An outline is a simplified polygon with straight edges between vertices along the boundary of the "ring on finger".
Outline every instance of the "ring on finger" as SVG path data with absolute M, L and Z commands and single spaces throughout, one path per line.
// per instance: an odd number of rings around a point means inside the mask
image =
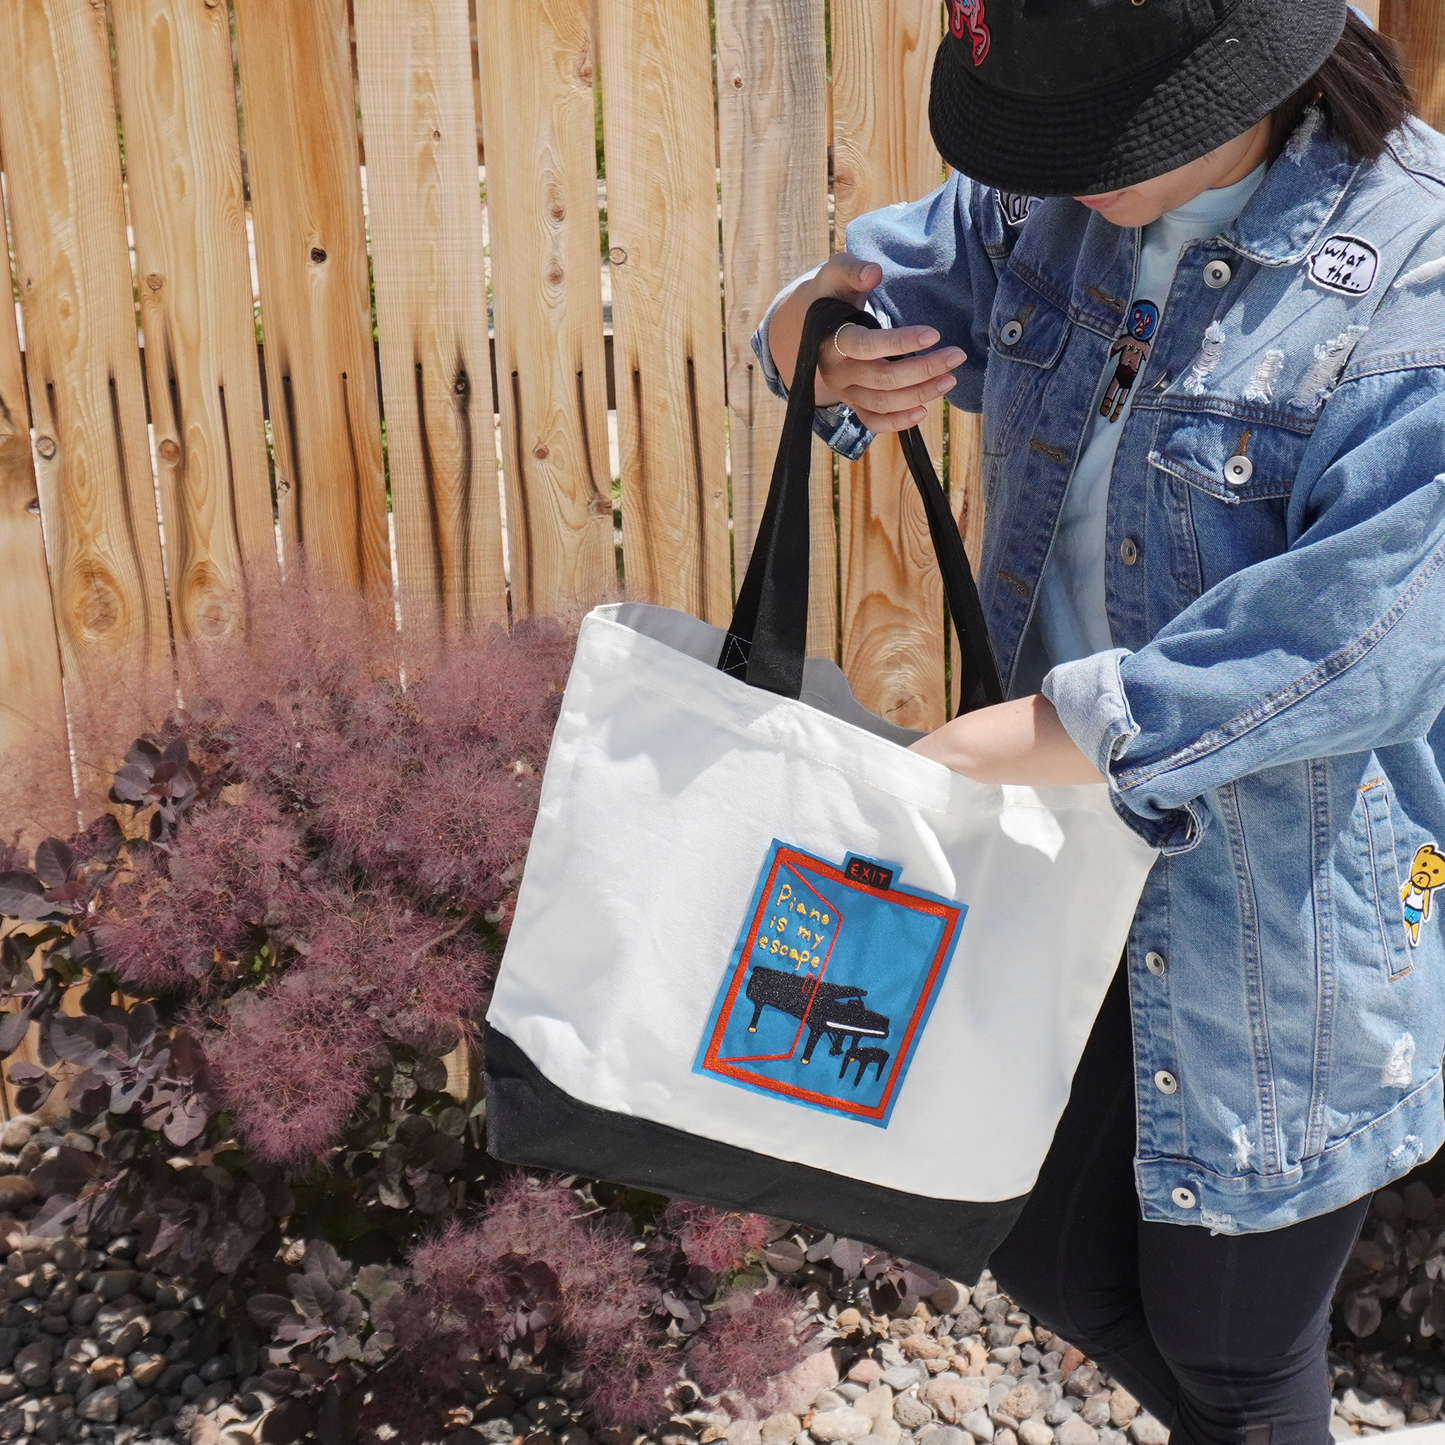
M 836 352 L 844 359 L 852 359 L 847 354 L 842 351 L 839 339 L 842 330 L 853 323 L 849 322 L 845 322 L 836 330 L 833 336 L 833 342 Z

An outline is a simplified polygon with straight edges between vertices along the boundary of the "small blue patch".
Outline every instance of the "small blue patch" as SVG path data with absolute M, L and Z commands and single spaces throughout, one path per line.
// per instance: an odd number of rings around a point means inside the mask
M 886 1127 L 950 959 L 966 906 L 919 891 L 894 886 L 900 867 L 850 853 L 840 867 L 774 840 L 768 850 L 726 973 L 720 985 L 695 1060 L 693 1072 L 719 1077 L 737 1086 Z

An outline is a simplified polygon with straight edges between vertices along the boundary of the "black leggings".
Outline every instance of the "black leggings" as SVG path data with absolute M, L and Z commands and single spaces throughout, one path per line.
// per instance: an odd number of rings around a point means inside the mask
M 1141 1221 L 1133 1170 L 1136 1139 L 1132 1040 L 1125 973 L 1120 969 L 1086 1048 L 1067 1106 L 1031 1197 L 1013 1229 L 989 1262 L 1002 1291 L 1112 1375 L 1173 1431 L 1173 1445 L 1327 1445 L 1331 1402 L 1326 1357 L 1331 1295 L 1363 1222 L 1369 1195 L 1329 1214 L 1266 1233 L 1213 1235 L 1203 1227 Z

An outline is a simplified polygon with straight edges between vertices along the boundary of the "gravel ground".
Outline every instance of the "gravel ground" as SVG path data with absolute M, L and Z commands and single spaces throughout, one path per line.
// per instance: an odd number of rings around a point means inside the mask
M 0 1234 L 10 1249 L 0 1270 L 0 1441 L 95 1441 L 102 1445 L 151 1445 L 178 1440 L 194 1445 L 284 1445 L 264 1425 L 271 1400 L 260 1390 L 258 1350 L 226 1339 L 186 1284 L 148 1271 L 135 1234 L 56 1240 L 31 1238 L 17 1214 L 33 1212 L 34 1191 L 25 1175 L 62 1142 L 93 1144 L 82 1135 L 60 1135 L 32 1118 L 0 1125 L 0 1212 Z M 777 1410 L 765 1418 L 733 1418 L 713 1401 L 699 1399 L 648 1438 L 656 1445 L 1082 1445 L 1164 1445 L 1168 1432 L 1129 1393 L 1006 1299 L 987 1274 L 972 1291 L 947 1282 L 907 1319 L 873 1315 L 861 1280 L 835 1299 L 818 1280 L 803 1279 L 824 1346 L 781 1383 Z M 487 1393 L 470 1397 L 448 1419 L 445 1445 L 636 1445 L 630 1433 L 593 1427 L 577 1402 L 580 1381 L 525 1365 L 480 1371 Z M 1445 1355 L 1388 1357 L 1348 1347 L 1330 1353 L 1335 1405 L 1332 1432 L 1337 1441 L 1439 1419 L 1445 1411 Z

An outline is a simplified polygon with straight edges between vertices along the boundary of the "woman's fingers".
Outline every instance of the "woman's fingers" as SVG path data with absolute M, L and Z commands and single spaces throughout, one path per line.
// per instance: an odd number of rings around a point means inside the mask
M 965 362 L 965 353 L 957 347 L 947 347 L 923 355 L 911 354 L 938 341 L 938 333 L 931 328 L 916 327 L 876 332 L 857 325 L 846 325 L 820 359 L 820 371 L 827 389 L 852 408 L 872 431 L 897 431 L 916 424 L 925 414 L 924 407 L 954 387 L 953 369 Z
M 938 344 L 940 337 L 936 329 L 924 326 L 873 329 L 849 322 L 840 327 L 834 338 L 835 349 L 850 360 L 879 360 L 923 351 Z

